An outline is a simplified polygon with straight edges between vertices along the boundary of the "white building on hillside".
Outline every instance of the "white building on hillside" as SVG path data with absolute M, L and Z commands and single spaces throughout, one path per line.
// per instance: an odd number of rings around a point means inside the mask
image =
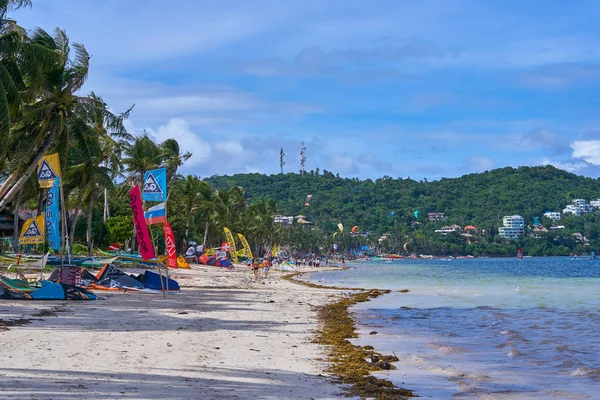
M 593 212 L 595 207 L 591 204 L 586 204 L 586 199 L 574 199 L 572 204 L 567 205 L 565 209 L 563 210 L 563 214 L 570 213 L 579 216 L 585 213 Z
M 569 214 L 569 213 L 574 215 L 579 216 L 582 214 L 582 210 L 578 207 L 574 205 L 570 204 L 563 209 L 563 214 Z
M 546 211 L 543 215 L 549 218 L 553 221 L 559 220 L 561 216 L 560 212 L 556 211 Z
M 273 222 L 277 224 L 288 225 L 292 225 L 294 221 L 294 217 L 290 216 L 286 216 L 276 215 L 274 216 L 274 220 Z
M 503 226 L 499 228 L 499 236 L 510 239 L 516 239 L 524 235 L 524 220 L 522 216 L 518 215 L 511 216 L 503 216 Z
M 600 208 L 600 199 L 596 199 L 598 200 L 591 200 L 590 203 L 593 207 L 598 208 Z

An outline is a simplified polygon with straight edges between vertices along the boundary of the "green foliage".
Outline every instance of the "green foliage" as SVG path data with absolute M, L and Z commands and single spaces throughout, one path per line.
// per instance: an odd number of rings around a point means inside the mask
M 106 221 L 107 234 L 109 243 L 116 243 L 123 244 L 126 240 L 131 239 L 133 230 L 133 218 L 130 216 L 118 216 L 109 218 Z
M 596 199 L 600 197 L 600 181 L 576 175 L 549 166 L 539 167 L 503 168 L 453 179 L 444 179 L 432 182 L 386 177 L 373 181 L 337 177 L 327 170 L 320 174 L 279 174 L 275 175 L 241 174 L 230 176 L 214 176 L 206 180 L 216 189 L 226 189 L 237 186 L 243 187 L 249 204 L 270 199 L 276 202 L 278 213 L 293 216 L 301 214 L 314 223 L 312 230 L 284 230 L 282 238 L 297 249 L 324 248 L 328 252 L 332 243 L 330 236 L 337 231 L 337 224 L 341 222 L 348 229 L 357 224 L 361 233 L 372 232 L 361 240 L 354 239 L 345 232 L 334 240 L 342 250 L 368 244 L 382 252 L 403 253 L 403 246 L 407 241 L 411 243 L 410 252 L 439 255 L 488 255 L 513 256 L 520 244 L 531 255 L 561 255 L 586 252 L 598 248 L 600 232 L 598 214 L 591 214 L 581 217 L 567 216 L 559 221 L 566 229 L 548 233 L 542 238 L 527 238 L 515 243 L 498 237 L 498 227 L 502 225 L 501 216 L 518 214 L 523 216 L 529 229 L 533 227 L 533 217 L 541 217 L 547 210 L 561 210 L 575 198 Z M 479 229 L 469 241 L 458 233 L 444 236 L 433 232 L 443 225 L 475 226 Z M 426 217 L 429 212 L 444 212 L 447 219 L 441 222 L 429 222 Z M 571 238 L 571 234 L 579 232 L 588 239 L 589 247 Z M 303 203 L 307 194 L 313 194 L 309 207 L 305 207 Z M 421 213 L 419 221 L 415 221 L 414 212 L 417 208 Z M 381 242 L 377 240 L 384 232 L 390 237 Z M 542 222 L 549 228 L 552 221 L 543 217 Z M 396 214 L 389 217 L 391 210 Z

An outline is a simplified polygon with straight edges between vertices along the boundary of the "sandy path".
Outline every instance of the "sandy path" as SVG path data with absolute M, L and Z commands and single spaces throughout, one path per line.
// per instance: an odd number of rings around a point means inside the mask
M 31 323 L 0 331 L 0 398 L 41 399 L 323 399 L 340 398 L 340 389 L 321 376 L 325 365 L 316 360 L 323 356 L 323 349 L 310 342 L 316 325 L 315 307 L 339 296 L 335 291 L 308 288 L 280 279 L 281 274 L 276 272 L 266 281 L 253 282 L 248 271 L 243 266 L 232 271 L 215 267 L 200 267 L 180 273 L 179 281 L 183 292 L 162 299 L 162 295 L 135 293 L 99 293 L 105 300 L 91 301 L 0 301 L 0 320 L 34 319 Z

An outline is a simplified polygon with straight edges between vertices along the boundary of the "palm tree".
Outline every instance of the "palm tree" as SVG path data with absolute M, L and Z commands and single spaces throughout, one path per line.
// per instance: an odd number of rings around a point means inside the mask
M 164 165 L 167 169 L 167 182 L 170 182 L 177 172 L 178 167 L 179 167 L 193 155 L 189 152 L 181 153 L 179 144 L 176 140 L 171 138 L 166 140 L 159 145 L 161 152 L 161 156 Z
M 274 222 L 274 216 L 276 213 L 276 206 L 274 201 L 270 200 L 269 201 L 262 200 L 249 206 L 245 214 L 245 220 L 247 231 L 254 245 L 255 251 L 259 256 L 263 254 L 264 250 L 273 244 L 276 233 L 276 228 Z
M 18 62 L 19 58 L 18 56 L 26 36 L 24 29 L 17 25 L 15 21 L 7 18 L 8 11 L 13 11 L 22 7 L 27 7 L 31 6 L 31 0 L 0 0 L 0 139 L 4 144 L 10 133 L 11 121 L 15 117 L 18 112 L 21 100 L 19 91 L 23 89 L 24 85 L 19 68 Z M 3 166 L 3 159 L 7 152 L 0 151 L 0 170 Z
M 203 199 L 210 198 L 211 190 L 207 183 L 195 176 L 189 175 L 185 177 L 186 178 L 179 176 L 172 188 L 178 199 L 183 203 L 178 205 L 184 209 L 186 221 L 185 240 L 184 247 L 187 246 L 191 227 L 194 222 L 194 218 L 197 214 L 197 212 Z
M 33 59 L 41 59 L 38 63 L 46 65 L 44 69 L 35 69 L 26 73 L 23 78 L 25 82 L 33 81 L 40 85 L 29 86 L 21 93 L 24 103 L 20 119 L 13 126 L 5 147 L 15 154 L 20 154 L 11 167 L 11 174 L 0 190 L 0 211 L 11 201 L 35 170 L 40 159 L 58 141 L 70 145 L 75 141 L 82 141 L 81 132 L 68 129 L 70 121 L 77 118 L 77 114 L 90 112 L 99 106 L 97 101 L 88 97 L 80 97 L 77 93 L 86 80 L 89 66 L 89 56 L 83 45 L 75 43 L 71 45 L 64 30 L 56 29 L 54 37 L 40 29 L 36 29 L 28 39 L 29 46 L 33 49 L 28 56 Z M 62 153 L 62 165 L 66 165 L 68 146 L 56 148 Z M 74 55 L 70 54 L 74 49 Z
M 146 135 L 139 137 L 135 137 L 133 143 L 129 143 L 125 145 L 124 153 L 125 157 L 122 162 L 125 164 L 125 171 L 128 175 L 128 180 L 136 184 L 141 184 L 146 171 L 157 168 L 161 165 L 162 155 L 159 147 Z

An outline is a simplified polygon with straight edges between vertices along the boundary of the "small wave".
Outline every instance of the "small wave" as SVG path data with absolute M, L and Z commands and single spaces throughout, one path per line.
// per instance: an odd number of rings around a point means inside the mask
M 516 357 L 525 355 L 525 353 L 523 353 L 516 349 L 511 349 L 507 354 L 508 357 Z
M 596 369 L 584 367 L 580 367 L 572 371 L 570 375 L 575 377 L 576 376 L 585 376 L 600 377 L 600 369 Z
M 429 343 L 428 346 L 429 347 L 445 355 L 458 353 L 462 352 L 462 350 L 458 348 L 440 344 L 438 343 Z
M 520 334 L 519 333 L 515 331 L 511 330 L 502 330 L 501 332 L 500 330 L 500 335 L 511 335 L 515 336 Z
M 428 369 L 430 372 L 450 377 L 457 377 L 462 375 L 458 372 L 452 367 L 431 366 Z
M 557 352 L 564 352 L 570 350 L 568 345 L 564 344 L 566 345 L 557 346 L 556 349 Z
M 497 308 L 489 306 L 478 306 L 473 309 L 475 310 L 496 310 Z

